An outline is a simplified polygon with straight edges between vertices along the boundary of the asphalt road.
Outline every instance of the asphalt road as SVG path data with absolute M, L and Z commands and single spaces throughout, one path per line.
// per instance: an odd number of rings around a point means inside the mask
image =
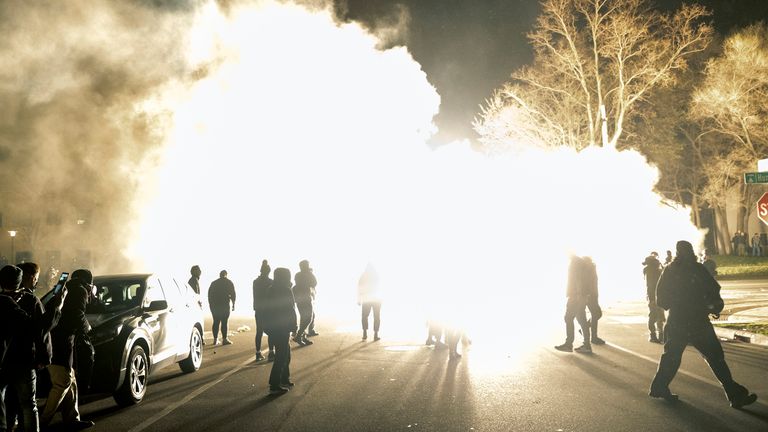
M 382 341 L 362 342 L 355 325 L 332 325 L 318 316 L 320 336 L 314 337 L 315 345 L 293 349 L 292 378 L 297 387 L 282 397 L 267 396 L 267 381 L 271 363 L 254 361 L 253 330 L 233 334 L 234 346 L 205 346 L 203 367 L 197 373 L 182 375 L 177 367 L 168 367 L 154 375 L 143 403 L 129 408 L 119 408 L 110 397 L 88 397 L 80 406 L 84 418 L 96 421 L 96 431 L 575 431 L 768 431 L 768 348 L 735 342 L 724 343 L 727 358 L 736 379 L 764 398 L 741 412 L 729 407 L 725 397 L 703 359 L 690 347 L 671 389 L 682 397 L 675 405 L 646 396 L 662 347 L 647 342 L 642 304 L 623 304 L 607 308 L 600 330 L 608 345 L 596 347 L 592 355 L 559 352 L 551 348 L 563 340 L 562 322 L 517 323 L 490 338 L 473 340 L 459 360 L 449 360 L 447 350 L 423 346 L 425 328 L 416 328 L 410 336 L 388 336 L 386 308 L 383 312 Z M 253 323 L 246 317 L 233 320 L 231 328 Z

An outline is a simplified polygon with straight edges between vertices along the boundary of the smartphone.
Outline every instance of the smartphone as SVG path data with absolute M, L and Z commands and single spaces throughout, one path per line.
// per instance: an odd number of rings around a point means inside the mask
M 58 281 L 54 288 L 54 294 L 59 294 L 62 290 L 67 280 L 68 280 L 69 274 L 68 272 L 62 272 Z

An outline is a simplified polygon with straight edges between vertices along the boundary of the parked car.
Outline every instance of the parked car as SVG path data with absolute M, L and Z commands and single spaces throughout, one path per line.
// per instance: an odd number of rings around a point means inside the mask
M 89 387 L 92 392 L 110 392 L 118 404 L 124 406 L 140 403 L 146 392 L 149 376 L 165 366 L 177 363 L 183 372 L 190 373 L 198 370 L 202 363 L 203 310 L 197 294 L 182 280 L 153 274 L 98 275 L 94 279 L 95 295 L 87 307 L 86 314 L 92 328 L 88 335 L 95 351 L 94 367 Z M 42 298 L 45 304 L 52 292 Z

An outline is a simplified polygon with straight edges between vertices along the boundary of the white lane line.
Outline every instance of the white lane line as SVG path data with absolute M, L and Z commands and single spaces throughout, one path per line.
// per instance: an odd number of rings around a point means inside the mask
M 160 412 L 134 427 L 128 430 L 131 432 L 138 432 L 143 431 L 175 410 L 219 383 L 246 366 L 253 363 L 253 359 L 249 358 L 233 369 L 223 374 L 220 378 L 205 385 L 192 392 L 182 399 L 168 406 Z
M 606 344 L 614 348 L 642 359 L 658 365 L 659 361 L 655 359 L 636 352 L 613 343 L 607 342 Z M 717 387 L 721 387 L 721 384 L 719 382 L 709 379 L 704 378 L 680 368 L 678 372 L 701 382 L 709 384 Z

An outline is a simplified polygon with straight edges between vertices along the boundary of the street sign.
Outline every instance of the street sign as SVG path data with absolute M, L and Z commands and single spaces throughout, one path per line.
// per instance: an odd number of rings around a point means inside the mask
M 750 173 L 745 173 L 744 176 L 745 183 L 747 184 L 768 183 L 768 172 L 752 172 Z
M 757 214 L 759 219 L 768 226 L 768 192 L 763 194 L 757 202 Z

